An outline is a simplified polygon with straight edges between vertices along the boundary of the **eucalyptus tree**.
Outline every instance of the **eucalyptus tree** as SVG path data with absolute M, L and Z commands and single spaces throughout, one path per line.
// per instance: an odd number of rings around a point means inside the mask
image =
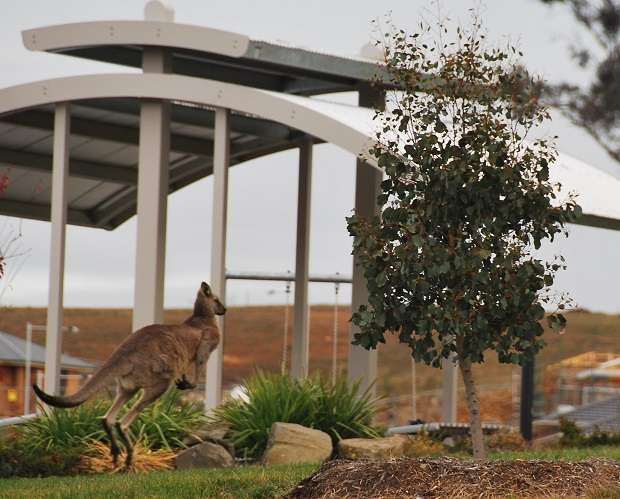
M 477 19 L 469 30 L 456 29 L 451 43 L 443 40 L 450 35 L 445 25 L 439 25 L 439 40 L 426 25 L 412 35 L 398 30 L 386 36 L 386 63 L 396 90 L 389 93 L 386 111 L 377 111 L 376 141 L 370 152 L 385 175 L 377 202 L 382 208 L 381 217 L 371 220 L 354 215 L 347 219 L 349 232 L 354 238 L 353 252 L 363 269 L 369 293 L 369 305 L 356 310 L 351 321 L 359 327 L 353 343 L 368 349 L 376 348 L 390 331 L 409 347 L 414 360 L 439 368 L 443 359 L 457 359 L 465 386 L 475 458 L 485 457 L 479 401 L 471 364 L 482 363 L 490 352 L 495 352 L 501 363 L 520 364 L 543 348 L 545 305 L 557 300 L 548 292 L 557 271 L 565 266 L 562 258 L 544 262 L 532 251 L 561 233 L 567 234 L 565 224 L 580 215 L 580 209 L 571 195 L 561 201 L 558 187 L 548 176 L 557 158 L 552 138 L 525 139 L 530 132 L 550 118 L 539 98 L 541 86 L 518 64 L 520 54 L 515 48 L 488 48 Z M 562 329 L 566 321 L 557 308 L 546 317 L 553 328 Z

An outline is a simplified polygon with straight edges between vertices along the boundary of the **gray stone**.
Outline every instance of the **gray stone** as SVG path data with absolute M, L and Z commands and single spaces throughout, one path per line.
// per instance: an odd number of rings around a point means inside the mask
M 558 432 L 553 434 L 548 435 L 536 439 L 531 442 L 531 448 L 535 450 L 545 449 L 550 448 L 558 447 L 563 436 L 563 432 Z
M 176 469 L 203 468 L 219 468 L 233 466 L 234 460 L 230 453 L 223 446 L 209 442 L 205 442 L 191 447 L 179 453 L 175 459 Z
M 341 440 L 338 445 L 339 456 L 346 459 L 359 460 L 385 460 L 393 458 L 402 457 L 405 453 L 409 438 L 405 435 L 396 435 L 388 437 L 372 439 L 357 438 Z
M 276 422 L 272 426 L 267 447 L 262 458 L 263 464 L 313 463 L 324 461 L 331 456 L 333 449 L 331 439 L 329 435 L 319 430 L 307 428 L 297 424 Z

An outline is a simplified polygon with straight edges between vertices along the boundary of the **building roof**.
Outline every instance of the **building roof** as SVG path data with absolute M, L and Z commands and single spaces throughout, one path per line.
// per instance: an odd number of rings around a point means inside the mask
M 607 399 L 582 406 L 564 414 L 563 417 L 578 424 L 583 429 L 588 432 L 598 429 L 605 432 L 620 432 L 620 396 L 616 396 Z
M 0 332 L 0 363 L 7 363 L 21 365 L 25 364 L 26 358 L 26 341 L 22 339 L 4 332 Z M 95 365 L 79 358 L 64 354 L 62 354 L 61 361 L 61 367 L 66 369 L 70 368 L 84 370 L 91 370 L 95 368 Z M 31 345 L 31 361 L 33 365 L 44 365 L 45 361 L 45 348 L 42 346 L 33 342 Z
M 577 379 L 581 380 L 590 379 L 620 379 L 620 357 L 600 363 L 597 367 L 591 369 L 587 369 L 577 373 Z
M 619 357 L 618 353 L 589 351 L 570 357 L 561 360 L 561 361 L 551 364 L 546 367 L 547 370 L 552 370 L 562 368 L 582 369 L 599 367 L 599 365 Z

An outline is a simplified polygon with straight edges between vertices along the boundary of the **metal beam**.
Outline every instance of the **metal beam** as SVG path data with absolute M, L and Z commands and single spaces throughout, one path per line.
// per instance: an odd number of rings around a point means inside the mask
M 48 204 L 38 204 L 34 203 L 3 198 L 0 198 L 0 214 L 13 217 L 21 218 L 25 218 L 44 221 L 50 221 L 51 206 Z M 91 227 L 97 225 L 89 216 L 87 212 L 80 210 L 72 209 L 68 209 L 67 216 L 67 224 Z
M 369 164 L 358 158 L 356 168 L 355 193 L 355 214 L 368 220 L 379 215 L 381 210 L 377 203 L 377 198 L 381 190 L 380 186 L 383 178 L 383 172 L 374 168 Z M 367 350 L 361 347 L 350 343 L 348 361 L 347 378 L 349 385 L 360 381 L 360 387 L 362 391 L 369 389 L 376 380 L 378 359 L 377 350 Z M 360 306 L 368 304 L 368 290 L 363 270 L 355 256 L 353 260 L 352 289 L 352 311 L 356 312 Z M 383 93 L 375 89 L 365 88 L 359 92 L 358 102 L 360 106 L 369 107 L 376 104 L 383 105 L 385 97 Z M 351 324 L 350 331 L 351 342 L 359 329 L 356 325 Z
M 133 185 L 137 184 L 137 170 L 134 168 L 120 166 L 116 164 L 70 159 L 69 171 L 69 175 L 73 177 L 81 178 L 100 181 L 108 181 L 116 183 Z M 52 171 L 52 157 L 47 155 L 16 150 L 0 147 L 0 162 L 21 167 L 25 169 L 51 173 Z
M 47 317 L 47 327 L 45 361 L 45 389 L 49 394 L 60 395 L 60 365 L 62 345 L 63 306 L 64 283 L 65 247 L 67 209 L 67 185 L 69 162 L 70 121 L 70 106 L 66 103 L 56 104 L 54 125 L 52 190 L 51 205 L 51 237 L 49 295 Z
M 299 165 L 297 211 L 297 225 L 295 271 L 294 310 L 291 362 L 291 376 L 295 378 L 304 378 L 308 376 L 309 360 L 309 317 L 308 294 L 311 203 L 312 163 L 312 139 L 308 138 L 299 148 Z
M 443 423 L 457 423 L 457 406 L 458 400 L 457 396 L 458 380 L 458 368 L 455 362 L 455 357 L 453 354 L 450 359 L 443 359 L 441 364 L 442 370 L 442 388 L 441 411 L 441 415 Z
M 272 139 L 288 139 L 294 131 L 285 125 L 261 118 L 231 113 L 231 133 L 237 133 Z M 194 106 L 181 103 L 173 102 L 171 110 L 171 119 L 173 123 L 203 127 L 213 129 L 215 121 L 215 110 L 202 106 Z M 81 101 L 78 106 L 139 116 L 140 104 L 138 99 L 102 99 Z
M 86 118 L 72 117 L 71 127 L 73 135 L 130 145 L 139 145 L 140 132 L 139 127 L 115 124 Z M 1 121 L 7 123 L 42 130 L 53 130 L 53 114 L 47 111 L 35 110 L 29 110 L 13 114 L 2 116 Z M 206 139 L 199 139 L 179 134 L 172 134 L 170 138 L 170 149 L 175 152 L 197 155 L 211 155 L 213 150 L 212 140 Z
M 99 226 L 108 229 L 114 228 L 133 216 L 136 211 L 136 200 L 135 189 L 129 187 L 117 199 L 106 202 L 92 210 L 91 216 Z M 169 192 L 174 192 L 202 178 L 212 174 L 213 170 L 213 159 L 206 157 L 200 157 L 191 159 L 184 158 L 171 165 L 170 171 Z M 269 154 L 286 150 L 297 146 L 298 142 L 271 143 L 258 146 L 252 141 L 231 149 L 229 166 L 233 166 L 242 162 Z
M 170 105 L 169 101 L 143 100 L 140 118 L 140 135 L 137 206 L 137 227 L 133 330 L 155 323 L 163 323 L 163 314 L 167 205 L 170 145 L 170 124 L 169 113 Z M 169 54 L 160 49 L 153 48 L 144 52 L 143 68 L 145 72 L 166 72 L 169 66 Z
M 226 274 L 225 270 L 226 258 L 227 215 L 228 193 L 228 175 L 230 156 L 230 111 L 226 109 L 216 109 L 215 142 L 213 168 L 213 199 L 212 222 L 211 281 L 211 287 L 213 291 L 222 301 L 226 301 Z M 205 404 L 205 408 L 208 412 L 218 406 L 221 400 L 223 359 L 223 353 L 225 336 L 224 327 L 224 318 L 219 316 L 220 341 L 219 345 L 211 354 L 208 360 L 207 369 Z

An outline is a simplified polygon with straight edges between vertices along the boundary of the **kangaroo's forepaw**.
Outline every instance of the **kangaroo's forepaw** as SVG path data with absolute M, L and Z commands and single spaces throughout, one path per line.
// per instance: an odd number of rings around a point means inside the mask
M 196 388 L 196 384 L 191 384 L 184 374 L 180 379 L 179 379 L 175 381 L 175 384 L 178 390 L 185 390 L 192 389 Z

